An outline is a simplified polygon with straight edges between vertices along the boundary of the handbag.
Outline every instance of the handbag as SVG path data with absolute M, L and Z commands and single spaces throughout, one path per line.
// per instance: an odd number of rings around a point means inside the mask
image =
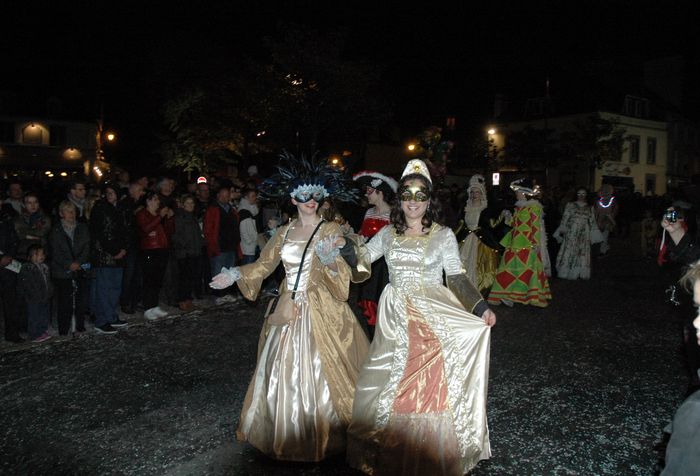
M 310 244 L 313 238 L 323 222 L 322 219 L 315 229 L 307 242 L 302 254 L 295 284 L 292 292 L 282 293 L 278 296 L 270 301 L 267 308 L 265 316 L 270 325 L 279 326 L 287 324 L 295 318 L 296 314 L 294 300 L 306 254 Z

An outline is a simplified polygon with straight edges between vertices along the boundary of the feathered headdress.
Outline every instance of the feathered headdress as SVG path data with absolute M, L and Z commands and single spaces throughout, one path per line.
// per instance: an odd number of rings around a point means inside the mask
M 273 199 L 281 199 L 285 197 L 291 197 L 301 202 L 306 202 L 312 198 L 318 201 L 330 195 L 340 201 L 356 201 L 359 197 L 359 193 L 345 172 L 337 168 L 331 166 L 326 162 L 318 159 L 317 153 L 309 161 L 303 154 L 298 158 L 284 150 L 280 155 L 276 173 L 262 183 L 259 190 L 263 196 Z

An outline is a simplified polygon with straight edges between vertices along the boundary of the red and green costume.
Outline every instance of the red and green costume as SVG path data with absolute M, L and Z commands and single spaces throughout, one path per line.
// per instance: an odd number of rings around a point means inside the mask
M 494 304 L 500 304 L 502 300 L 540 307 L 546 307 L 551 299 L 551 294 L 542 254 L 546 252 L 546 238 L 544 227 L 542 206 L 536 199 L 517 204 L 511 225 L 512 229 L 500 242 L 505 249 L 504 253 L 496 274 L 495 281 L 489 295 L 488 302 Z

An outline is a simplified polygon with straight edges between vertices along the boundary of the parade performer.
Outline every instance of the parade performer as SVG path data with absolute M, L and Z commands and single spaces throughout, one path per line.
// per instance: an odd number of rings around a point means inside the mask
M 384 227 L 390 223 L 391 204 L 394 200 L 398 185 L 395 179 L 374 171 L 362 171 L 353 176 L 354 180 L 365 187 L 365 192 L 368 203 L 373 206 L 367 210 L 360 229 L 358 233 L 365 241 L 370 239 Z M 377 305 L 382 292 L 389 280 L 388 270 L 384 259 L 380 258 L 372 264 L 371 277 L 361 285 L 358 294 L 358 306 L 367 322 L 370 338 L 373 334 L 376 321 Z
M 564 279 L 589 279 L 591 275 L 591 246 L 594 242 L 598 242 L 602 237 L 596 224 L 594 211 L 588 202 L 588 191 L 584 188 L 579 188 L 576 193 L 576 201 L 567 203 L 560 225 L 553 235 L 561 244 L 556 261 L 557 277 Z
M 481 460 L 490 457 L 489 435 L 486 415 L 490 330 L 497 318 L 466 276 L 460 261 L 456 238 L 451 230 L 435 222 L 438 203 L 432 195 L 432 181 L 424 161 L 415 159 L 409 162 L 403 174 L 398 191 L 399 199 L 392 208 L 391 225 L 383 228 L 362 249 L 359 260 L 375 261 L 384 255 L 391 278 L 379 301 L 376 331 L 367 362 L 363 365 L 357 386 L 351 424 L 348 433 L 348 463 L 369 474 L 438 474 L 463 475 Z M 447 288 L 443 284 L 443 270 L 447 278 Z
M 542 204 L 535 198 L 539 193 L 539 187 L 534 186 L 532 180 L 527 178 L 514 181 L 510 186 L 515 193 L 517 199 L 511 225 L 511 229 L 501 241 L 505 249 L 488 300 L 490 304 L 504 304 L 512 306 L 513 302 L 540 307 L 546 307 L 551 299 L 551 294 L 548 280 L 551 270 L 547 247 Z
M 468 189 L 468 199 L 464 211 L 464 218 L 460 223 L 455 231 L 460 247 L 460 258 L 469 278 L 482 294 L 486 294 L 493 283 L 503 249 L 496 234 L 496 228 L 505 218 L 510 216 L 509 210 L 496 217 L 488 207 L 488 203 L 484 177 L 478 173 L 470 178 Z
M 608 184 L 603 184 L 599 191 L 599 197 L 595 204 L 595 218 L 599 229 L 602 235 L 602 240 L 600 244 L 600 256 L 605 256 L 610 248 L 608 241 L 610 233 L 616 226 L 616 218 L 619 210 L 619 206 L 614 195 L 614 189 L 612 185 Z
M 323 221 L 317 214 L 318 203 L 331 193 L 335 198 L 350 197 L 352 182 L 346 185 L 338 170 L 284 154 L 277 173 L 261 185 L 261 192 L 270 197 L 286 194 L 296 208 L 299 217 L 280 227 L 265 246 L 256 262 L 239 267 L 227 269 L 213 279 L 211 286 L 216 289 L 225 288 L 235 281 L 244 297 L 251 300 L 256 298 L 264 278 L 271 274 L 281 261 L 286 271 L 286 281 L 280 286 L 281 296 L 269 310 L 259 343 L 257 364 L 245 398 L 237 433 L 238 439 L 249 443 L 272 458 L 293 461 L 318 461 L 330 455 L 344 452 L 346 447 L 346 429 L 349 424 L 356 381 L 368 350 L 368 341 L 347 303 L 350 269 L 337 250 L 318 247 L 343 235 L 337 223 Z M 343 250 L 352 249 L 349 240 Z

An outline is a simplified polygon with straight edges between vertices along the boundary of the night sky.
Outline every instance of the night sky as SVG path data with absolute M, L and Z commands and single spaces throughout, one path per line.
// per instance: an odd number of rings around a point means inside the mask
M 573 75 L 589 61 L 639 61 L 655 57 L 681 54 L 697 62 L 697 27 L 692 2 L 500 2 L 476 7 L 474 2 L 425 2 L 413 8 L 397 2 L 391 7 L 381 2 L 187 2 L 156 2 L 160 6 L 143 6 L 148 2 L 4 2 L 0 9 L 2 24 L 3 73 L 0 78 L 0 94 L 14 94 L 14 112 L 37 112 L 51 94 L 63 99 L 65 115 L 85 119 L 96 118 L 102 103 L 107 124 L 119 131 L 124 150 L 138 150 L 149 142 L 162 100 L 178 85 L 236 74 L 238 64 L 244 56 L 259 57 L 265 54 L 261 41 L 264 36 L 276 36 L 284 22 L 295 22 L 320 31 L 347 31 L 347 57 L 368 59 L 384 70 L 382 87 L 396 108 L 396 122 L 407 129 L 419 127 L 447 114 L 455 115 L 462 124 L 482 121 L 490 115 L 494 92 L 505 92 L 511 95 L 542 95 L 547 76 L 555 89 L 559 78 Z

